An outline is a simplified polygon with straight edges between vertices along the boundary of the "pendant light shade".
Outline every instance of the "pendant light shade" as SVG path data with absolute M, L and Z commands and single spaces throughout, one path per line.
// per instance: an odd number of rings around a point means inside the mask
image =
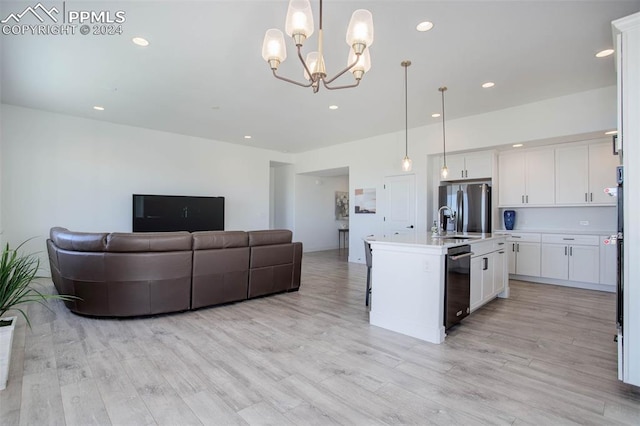
M 405 156 L 402 161 L 402 170 L 406 172 L 411 171 L 412 167 L 412 160 L 408 156 L 408 101 L 407 78 L 407 68 L 411 65 L 411 61 L 406 60 L 401 62 L 401 66 L 403 66 L 405 71 L 404 74 L 405 101 Z
M 443 86 L 438 89 L 441 93 L 442 99 L 442 123 L 443 145 L 443 165 L 441 169 L 441 178 L 446 179 L 448 175 L 448 169 L 446 163 L 446 145 L 445 122 L 445 111 L 444 94 L 448 87 Z

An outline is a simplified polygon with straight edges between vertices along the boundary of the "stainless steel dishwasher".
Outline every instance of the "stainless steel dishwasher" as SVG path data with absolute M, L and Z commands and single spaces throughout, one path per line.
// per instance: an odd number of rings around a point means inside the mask
M 470 245 L 463 245 L 448 249 L 447 255 L 445 263 L 446 268 L 445 287 L 444 310 L 444 322 L 445 330 L 460 322 L 465 317 L 469 315 L 470 309 L 470 259 L 473 254 L 470 249 Z

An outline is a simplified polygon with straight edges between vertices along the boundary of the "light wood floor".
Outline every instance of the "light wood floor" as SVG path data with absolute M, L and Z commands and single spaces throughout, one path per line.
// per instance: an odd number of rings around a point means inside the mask
M 304 254 L 301 291 L 227 306 L 144 319 L 100 320 L 85 318 L 69 313 L 60 302 L 53 302 L 51 312 L 36 305 L 30 308 L 33 324 L 31 331 L 22 322 L 15 336 L 10 377 L 7 389 L 0 392 L 0 425 L 83 425 L 298 424 L 302 425 L 329 424 L 363 425 L 380 424 L 640 424 L 640 390 L 616 381 L 616 347 L 614 343 L 614 294 L 512 281 L 512 298 L 494 301 L 465 319 L 447 338 L 445 344 L 434 345 L 369 325 L 364 301 L 365 265 L 345 263 L 344 250 Z

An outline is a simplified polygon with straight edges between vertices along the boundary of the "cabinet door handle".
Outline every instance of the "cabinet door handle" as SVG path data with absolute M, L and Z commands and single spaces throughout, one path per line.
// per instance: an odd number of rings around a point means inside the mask
M 589 194 L 585 193 L 585 202 L 589 201 L 588 200 L 587 195 Z
M 505 243 L 504 242 L 500 242 L 500 243 L 497 244 L 499 245 L 504 245 Z
M 528 196 L 527 194 L 526 197 L 526 203 L 529 203 Z
M 519 243 L 516 243 L 516 251 L 519 252 Z
M 590 193 L 590 201 L 593 202 L 593 193 Z
M 464 170 L 461 170 L 461 178 L 464 178 Z
M 488 268 L 488 258 L 484 257 L 483 260 L 484 263 L 483 270 L 487 270 Z
M 465 170 L 465 177 L 468 177 L 468 170 Z
M 524 195 L 522 195 L 522 203 L 524 203 Z
M 565 252 L 565 257 L 567 254 L 567 247 L 566 245 L 564 249 L 566 250 L 564 250 Z
M 574 238 L 563 238 L 563 240 L 568 241 L 573 241 L 576 239 Z
M 516 243 L 512 243 L 512 252 L 515 252 L 515 247 Z
M 499 251 L 499 254 L 503 254 L 506 252 L 502 251 Z
M 572 247 L 569 247 L 569 255 L 572 256 Z

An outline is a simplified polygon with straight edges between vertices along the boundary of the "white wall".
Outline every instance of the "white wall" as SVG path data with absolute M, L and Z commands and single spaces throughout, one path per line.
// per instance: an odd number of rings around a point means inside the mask
M 271 184 L 273 188 L 272 194 L 273 198 L 272 200 L 273 214 L 272 228 L 279 229 L 289 229 L 294 231 L 294 239 L 299 238 L 295 233 L 295 225 L 294 221 L 295 209 L 295 202 L 294 198 L 295 192 L 295 182 L 294 169 L 292 165 L 280 165 L 282 166 L 272 167 L 272 179 Z
M 298 240 L 303 242 L 304 252 L 325 250 L 338 248 L 338 232 L 339 222 L 335 218 L 335 191 L 348 191 L 348 176 L 328 177 L 322 177 L 310 175 L 296 175 L 296 186 L 295 208 L 296 236 Z
M 452 152 L 496 147 L 513 143 L 565 138 L 576 135 L 608 130 L 616 128 L 616 87 L 612 86 L 469 117 L 447 121 L 447 148 Z M 350 170 L 350 197 L 356 188 L 377 188 L 378 213 L 374 215 L 352 215 L 350 219 L 350 261 L 364 263 L 364 250 L 359 241 L 367 235 L 382 233 L 384 212 L 383 182 L 385 176 L 402 174 L 400 164 L 404 154 L 404 131 L 401 131 L 298 154 L 295 159 L 296 173 L 348 166 Z M 441 122 L 409 130 L 409 155 L 413 162 L 413 171 L 416 175 L 416 186 L 418 210 L 417 223 L 417 232 L 428 232 L 427 216 L 429 209 L 434 209 L 432 198 L 427 199 L 428 189 L 427 176 L 433 173 L 433 163 L 428 167 L 427 156 L 440 153 L 442 148 Z M 456 106 L 450 105 L 450 112 Z M 296 219 L 296 228 L 300 223 Z
M 2 214 L 5 237 L 12 245 L 31 237 L 39 237 L 28 248 L 33 251 L 42 251 L 50 228 L 57 225 L 80 231 L 131 231 L 132 193 L 184 195 L 226 196 L 225 228 L 231 230 L 265 229 L 269 227 L 269 197 L 270 161 L 290 162 L 291 156 L 280 153 L 209 140 L 56 114 L 6 105 L 2 105 Z

